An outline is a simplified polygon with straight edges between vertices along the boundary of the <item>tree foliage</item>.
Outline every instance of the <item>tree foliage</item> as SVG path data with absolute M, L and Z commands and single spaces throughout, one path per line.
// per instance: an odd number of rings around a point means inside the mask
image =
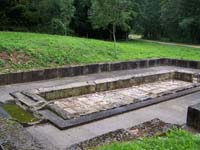
M 131 1 L 127 0 L 93 0 L 92 3 L 92 5 L 90 11 L 90 19 L 94 28 L 102 28 L 110 30 L 111 34 L 112 32 L 115 48 L 115 56 L 117 56 L 116 51 L 116 28 L 119 27 L 126 31 L 130 28 L 128 21 L 130 21 L 132 13 L 133 13 L 131 5 L 132 4 Z
M 151 39 L 158 39 L 160 38 L 161 30 L 160 18 L 161 12 L 161 7 L 160 0 L 138 0 L 136 1 L 137 5 L 136 10 L 137 8 L 138 15 L 136 20 L 137 20 L 140 27 L 141 33 L 143 34 L 144 38 Z
M 73 35 L 96 38 L 107 39 L 113 39 L 112 31 L 116 32 L 116 39 L 123 39 L 127 37 L 127 33 L 133 31 L 143 35 L 143 38 L 159 40 L 163 38 L 173 41 L 183 42 L 200 43 L 200 0 L 1 0 L 0 7 L 0 30 L 19 31 L 38 32 L 54 34 L 69 35 Z
M 130 22 L 132 13 L 133 13 L 131 5 L 131 1 L 127 0 L 93 0 L 90 12 L 90 19 L 94 28 L 105 28 L 109 29 L 111 27 L 113 35 L 115 36 L 116 28 L 116 27 L 120 27 L 124 30 L 127 31 L 130 27 L 128 22 L 129 20 Z

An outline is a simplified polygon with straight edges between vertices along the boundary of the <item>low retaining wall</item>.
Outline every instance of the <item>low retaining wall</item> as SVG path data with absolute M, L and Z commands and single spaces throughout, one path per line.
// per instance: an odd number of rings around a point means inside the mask
M 140 76 L 136 76 L 132 75 L 133 76 L 127 76 L 114 78 L 104 79 L 100 79 L 93 82 L 84 82 L 71 84 L 62 86 L 54 87 L 39 89 L 39 93 L 34 93 L 37 94 L 38 94 L 47 100 L 52 100 L 59 99 L 76 96 L 93 93 L 107 91 L 123 88 L 127 88 L 135 85 L 136 86 L 137 85 L 155 82 L 156 81 L 160 81 L 169 80 L 174 78 L 175 74 L 174 72 L 162 72 L 164 73 L 150 74 L 145 74 Z
M 189 68 L 200 69 L 200 61 L 191 61 L 175 59 L 163 58 L 160 58 L 156 59 L 151 59 L 143 60 L 129 61 L 110 63 L 101 63 L 85 65 L 70 66 L 55 68 L 45 69 L 41 70 L 37 70 L 21 72 L 2 74 L 0 74 L 0 85 L 4 85 L 20 83 L 36 81 L 52 79 L 56 78 L 69 77 L 75 76 L 84 75 L 95 73 L 124 70 L 135 69 L 151 67 L 160 66 L 176 66 Z

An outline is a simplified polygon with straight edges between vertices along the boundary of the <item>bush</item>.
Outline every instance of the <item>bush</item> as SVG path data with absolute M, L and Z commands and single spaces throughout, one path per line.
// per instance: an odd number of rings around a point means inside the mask
M 65 35 L 66 33 L 66 28 L 63 22 L 59 19 L 57 19 L 53 18 L 52 21 L 52 30 L 53 34 L 58 34 Z

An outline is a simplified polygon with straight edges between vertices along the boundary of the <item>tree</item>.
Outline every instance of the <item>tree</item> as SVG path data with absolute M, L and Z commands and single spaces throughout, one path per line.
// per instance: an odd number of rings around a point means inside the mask
M 63 23 L 65 27 L 65 34 L 66 36 L 66 32 L 69 31 L 69 25 L 73 16 L 74 16 L 75 10 L 75 8 L 73 4 L 74 4 L 74 0 L 60 0 L 60 18 Z
M 181 32 L 179 25 L 180 17 L 180 2 L 183 0 L 163 0 L 161 4 L 162 5 L 161 16 L 161 25 L 163 29 L 163 36 L 168 37 L 170 40 L 175 41 L 177 39 L 179 39 Z
M 132 7 L 131 6 L 132 4 L 130 0 L 93 0 L 92 3 L 92 5 L 90 11 L 90 19 L 94 28 L 105 28 L 109 29 L 112 28 L 112 32 L 115 50 L 115 57 L 117 57 L 116 42 L 116 28 L 119 27 L 123 28 L 124 30 L 128 30 L 129 28 L 128 20 L 129 22 L 133 13 Z
M 91 0 L 75 0 L 74 4 L 76 9 L 75 14 L 72 20 L 72 24 L 71 25 L 74 30 L 78 36 L 80 36 L 89 37 L 89 33 L 92 32 L 93 29 L 92 28 L 91 23 L 88 17 L 88 11 L 90 8 L 91 4 Z
M 136 1 L 137 11 L 137 18 L 136 20 L 139 27 L 140 25 L 140 29 L 144 38 L 149 39 L 157 40 L 160 39 L 161 29 L 160 21 L 161 11 L 161 7 L 160 0 L 138 0 Z
M 187 37 L 187 41 L 195 43 L 199 43 L 200 41 L 200 1 L 198 0 L 181 0 L 180 9 L 180 13 L 181 19 L 179 23 L 180 27 L 183 31 L 185 33 L 184 36 Z
M 66 35 L 69 30 L 69 25 L 73 16 L 74 16 L 75 8 L 73 4 L 74 2 L 74 0 L 43 0 L 39 2 L 38 6 L 39 6 L 38 10 L 42 20 L 41 25 L 43 26 L 43 30 L 48 30 L 52 31 L 53 34 L 61 34 Z

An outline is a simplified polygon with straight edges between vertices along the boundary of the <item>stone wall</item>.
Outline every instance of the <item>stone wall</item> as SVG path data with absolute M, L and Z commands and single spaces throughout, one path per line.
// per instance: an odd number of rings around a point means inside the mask
M 45 88 L 39 90 L 39 93 L 34 94 L 38 94 L 47 100 L 52 100 L 59 99 L 76 96 L 93 93 L 107 91 L 123 88 L 126 88 L 142 84 L 151 83 L 157 81 L 161 81 L 170 80 L 174 78 L 175 73 L 173 72 L 165 72 L 163 73 L 155 73 L 143 74 L 139 76 L 129 76 L 131 75 L 114 78 L 100 79 L 90 83 L 86 82 L 75 83 L 62 86 L 55 87 Z
M 175 59 L 161 58 L 157 58 L 159 59 L 151 59 L 143 60 L 129 61 L 110 63 L 101 63 L 84 65 L 70 66 L 55 68 L 46 69 L 40 70 L 36 70 L 21 72 L 2 74 L 0 74 L 0 85 L 4 85 L 20 83 L 36 81 L 52 79 L 56 78 L 69 77 L 75 76 L 84 75 L 95 73 L 105 72 L 114 71 L 143 68 L 159 66 L 176 66 L 189 68 L 200 69 L 200 62 L 198 61 L 191 61 Z

